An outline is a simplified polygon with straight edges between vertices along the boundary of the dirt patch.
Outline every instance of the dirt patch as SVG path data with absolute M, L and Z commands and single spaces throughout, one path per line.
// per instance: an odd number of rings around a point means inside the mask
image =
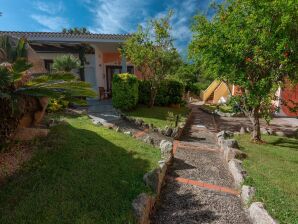
M 32 158 L 33 152 L 32 146 L 30 142 L 20 142 L 14 144 L 8 148 L 3 152 L 0 153 L 0 185 L 4 183 L 8 177 L 12 176 L 13 175 L 21 168 L 24 163 Z

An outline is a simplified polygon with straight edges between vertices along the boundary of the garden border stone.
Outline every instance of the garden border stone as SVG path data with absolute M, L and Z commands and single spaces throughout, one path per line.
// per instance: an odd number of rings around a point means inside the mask
M 165 182 L 165 179 L 168 168 L 172 163 L 174 157 L 173 150 L 174 147 L 173 142 L 164 139 L 160 143 L 159 147 L 161 151 L 162 160 L 159 161 L 159 167 L 143 175 L 143 179 L 146 185 L 149 186 L 154 193 L 154 195 L 150 195 L 147 193 L 141 193 L 137 198 L 133 200 L 132 205 L 133 209 L 133 213 L 136 219 L 139 224 L 150 224 L 150 216 L 155 206 L 156 201 L 158 200 L 160 196 L 161 190 Z M 177 129 L 177 133 L 174 139 L 179 139 L 181 136 L 186 126 L 190 121 L 192 114 L 192 110 L 189 114 L 187 119 L 183 126 Z M 157 130 L 151 123 L 147 126 L 153 131 Z M 129 120 L 129 118 L 125 114 L 121 114 L 121 118 Z M 133 121 L 135 122 L 135 118 Z M 162 131 L 158 131 L 159 133 Z
M 222 155 L 223 159 L 228 165 L 230 171 L 234 178 L 235 183 L 238 188 L 242 187 L 241 188 L 241 192 L 240 197 L 245 209 L 253 199 L 254 195 L 255 195 L 256 189 L 253 187 L 245 185 L 242 185 L 247 175 L 246 171 L 243 168 L 241 159 L 247 158 L 247 155 L 238 148 L 240 147 L 234 148 L 230 146 L 238 146 L 237 140 L 233 139 L 225 139 L 233 136 L 227 135 L 225 131 L 221 131 L 216 135 L 218 144 L 221 150 Z M 247 210 L 249 217 L 253 224 L 277 224 L 278 222 L 273 219 L 265 208 L 262 202 L 253 202 Z

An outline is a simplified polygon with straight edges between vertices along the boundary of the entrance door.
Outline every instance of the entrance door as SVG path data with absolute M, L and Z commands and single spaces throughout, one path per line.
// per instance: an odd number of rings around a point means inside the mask
M 122 69 L 122 67 L 120 66 L 107 66 L 106 69 L 106 74 L 107 90 L 110 94 L 112 90 L 112 85 L 113 75 L 116 74 L 120 74 Z

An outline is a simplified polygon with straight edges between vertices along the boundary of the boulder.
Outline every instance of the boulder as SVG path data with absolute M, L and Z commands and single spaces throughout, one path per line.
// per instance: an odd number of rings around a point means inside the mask
M 249 186 L 245 185 L 243 185 L 241 189 L 241 193 L 240 196 L 242 201 L 244 205 L 248 205 L 252 200 L 255 195 L 256 191 L 254 187 Z
M 131 136 L 132 136 L 132 132 L 130 131 L 125 131 L 124 134 Z
M 154 145 L 154 139 L 152 137 L 148 136 L 144 139 L 144 140 L 145 143 L 149 144 Z
M 227 147 L 239 149 L 239 147 L 238 142 L 234 139 L 226 139 L 226 141 L 225 139 L 223 143 L 225 148 L 226 147 Z
M 272 135 L 274 133 L 273 130 L 274 129 L 262 127 L 260 128 L 261 134 L 270 135 Z
M 221 137 L 225 138 L 229 138 L 233 137 L 234 133 L 233 132 L 224 130 L 225 131 L 222 131 L 218 133 L 217 134 L 217 138 Z
M 241 186 L 241 185 L 244 181 L 246 175 L 246 171 L 242 168 L 242 163 L 241 161 L 236 159 L 232 159 L 228 164 L 229 169 L 234 179 L 235 183 L 235 184 L 239 189 Z
M 248 210 L 251 220 L 253 224 L 276 224 L 279 223 L 275 221 L 269 214 L 265 209 L 263 203 L 259 202 L 256 202 L 252 203 Z
M 178 133 L 178 128 L 174 128 L 172 132 L 171 137 L 176 137 Z
M 170 137 L 172 135 L 173 129 L 169 127 L 166 127 L 165 130 L 165 136 L 169 136 Z
M 246 158 L 247 156 L 247 154 L 246 154 L 240 150 L 233 148 L 227 147 L 226 149 L 225 147 L 224 154 L 224 158 L 226 162 L 228 162 L 233 159 L 237 159 L 242 160 Z
M 287 135 L 282 131 L 276 131 L 275 133 L 276 135 L 281 137 L 285 137 Z
M 155 169 L 147 173 L 143 176 L 143 180 L 145 184 L 151 188 L 153 192 L 158 193 L 159 189 L 159 177 L 161 170 L 158 168 Z
M 49 131 L 48 129 L 34 128 L 25 128 L 19 127 L 16 131 L 14 136 L 13 137 L 14 140 L 24 141 L 28 141 L 38 137 L 46 137 L 48 135 Z
M 20 120 L 19 123 L 19 127 L 22 128 L 26 128 L 31 126 L 33 122 L 33 119 L 31 114 L 29 113 L 28 113 L 24 115 L 23 116 Z
M 167 163 L 171 162 L 173 155 L 173 146 L 172 142 L 165 140 L 163 140 L 160 142 L 161 156 L 166 162 Z
M 155 198 L 152 196 L 145 193 L 141 193 L 136 199 L 134 199 L 132 203 L 133 213 L 137 221 L 137 223 L 142 224 L 149 224 L 150 222 L 149 218 L 151 210 L 154 205 L 155 201 Z
M 239 133 L 241 134 L 245 134 L 246 132 L 245 128 L 242 126 L 240 129 Z

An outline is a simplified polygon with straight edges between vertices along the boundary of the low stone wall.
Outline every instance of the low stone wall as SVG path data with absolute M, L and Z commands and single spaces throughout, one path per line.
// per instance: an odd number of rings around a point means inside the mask
M 145 224 L 150 223 L 150 215 L 155 205 L 155 202 L 159 199 L 160 195 L 161 189 L 164 184 L 167 171 L 169 165 L 171 165 L 173 158 L 173 143 L 166 140 L 162 140 L 160 144 L 161 155 L 162 159 L 159 163 L 159 167 L 145 174 L 143 178 L 145 184 L 150 187 L 150 188 L 154 194 L 151 195 L 146 193 L 142 193 L 133 201 L 132 205 L 134 214 L 139 224 Z
M 118 111 L 122 119 L 126 120 L 133 123 L 138 126 L 142 128 L 147 129 L 151 131 L 156 132 L 167 137 L 171 137 L 175 139 L 179 139 L 181 136 L 183 132 L 184 128 L 189 121 L 191 116 L 191 112 L 188 116 L 187 120 L 179 125 L 178 127 L 165 127 L 164 129 L 155 127 L 153 124 L 148 124 L 143 121 L 145 120 L 139 119 L 138 119 L 128 116 L 120 111 Z
M 245 209 L 246 209 L 250 219 L 253 224 L 274 224 L 279 223 L 273 219 L 269 214 L 264 207 L 263 203 L 259 202 L 255 202 L 251 203 L 255 195 L 256 190 L 254 187 L 243 185 L 243 183 L 247 175 L 247 174 L 242 165 L 242 160 L 248 156 L 240 150 L 239 151 L 239 146 L 237 140 L 233 139 L 234 133 L 229 131 L 222 131 L 217 134 L 217 138 L 218 144 L 220 148 L 223 160 L 227 163 L 229 169 L 234 179 L 237 188 L 241 189 L 240 197 Z

